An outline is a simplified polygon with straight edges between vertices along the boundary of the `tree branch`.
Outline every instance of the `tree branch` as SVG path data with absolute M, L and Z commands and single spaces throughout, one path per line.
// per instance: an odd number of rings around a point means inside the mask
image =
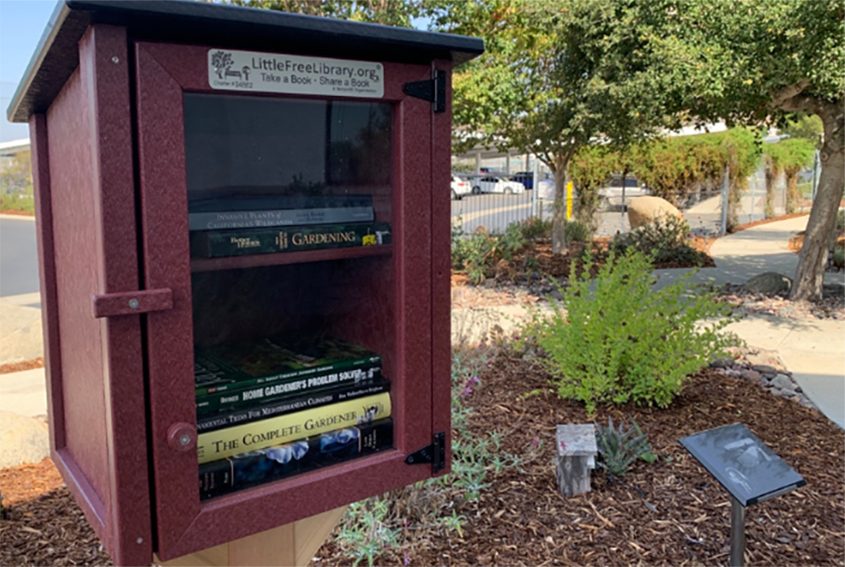
M 772 106 L 782 109 L 784 104 L 801 94 L 810 84 L 809 80 L 803 79 L 800 81 L 792 85 L 783 88 L 772 96 Z

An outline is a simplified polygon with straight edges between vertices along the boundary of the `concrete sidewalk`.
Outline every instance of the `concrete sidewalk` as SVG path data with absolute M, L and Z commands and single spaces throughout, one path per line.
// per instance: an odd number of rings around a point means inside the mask
M 845 428 L 845 320 L 796 319 L 766 315 L 750 315 L 728 327 L 747 342 L 749 346 L 776 351 L 806 395 L 824 414 L 841 427 Z M 693 278 L 695 282 L 722 285 L 726 283 L 743 284 L 752 277 L 765 272 L 777 272 L 793 278 L 797 265 L 799 256 L 788 249 L 788 241 L 796 233 L 806 228 L 808 215 L 756 226 L 718 239 L 711 245 L 710 254 L 716 264 L 715 268 L 702 269 Z M 656 270 L 660 286 L 674 280 L 689 270 Z M 845 276 L 841 273 L 826 273 L 825 283 L 845 284 Z

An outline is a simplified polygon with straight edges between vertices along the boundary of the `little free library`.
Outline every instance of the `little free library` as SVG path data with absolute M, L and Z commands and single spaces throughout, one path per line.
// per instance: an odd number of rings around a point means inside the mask
M 122 566 L 175 558 L 297 521 L 394 488 L 448 472 L 450 455 L 450 80 L 452 67 L 483 52 L 480 39 L 197 2 L 66 0 L 59 3 L 7 112 L 10 120 L 29 123 L 32 140 L 52 458 L 111 557 Z

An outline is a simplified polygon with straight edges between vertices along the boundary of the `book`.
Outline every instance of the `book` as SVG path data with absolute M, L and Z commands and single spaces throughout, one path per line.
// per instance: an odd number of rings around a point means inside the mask
M 199 468 L 200 499 L 207 499 L 312 470 L 374 453 L 393 446 L 393 423 L 390 418 L 368 424 L 335 430 L 282 445 L 266 448 L 203 464 Z
M 328 432 L 333 430 L 365 424 L 391 416 L 391 403 L 389 393 L 383 393 L 337 403 L 198 434 L 197 447 L 198 459 L 200 464 L 222 459 L 246 452 L 253 451 Z
M 358 388 L 374 384 L 382 377 L 381 368 L 377 366 L 369 368 L 357 368 L 274 382 L 262 385 L 245 387 L 240 389 L 232 388 L 198 397 L 196 403 L 198 418 L 203 418 L 225 412 L 254 408 L 256 405 L 308 395 L 315 396 L 336 388 Z
M 189 193 L 189 213 L 225 212 L 230 211 L 247 211 L 301 209 L 356 207 L 373 207 L 373 196 L 366 194 L 325 195 L 289 194 L 279 195 L 279 188 L 258 187 L 244 188 L 221 188 L 209 192 Z
M 275 227 L 305 225 L 362 222 L 372 222 L 374 218 L 374 209 L 370 206 L 345 206 L 343 207 L 325 207 L 285 209 L 233 210 L 189 213 L 189 231 L 197 231 L 242 228 Z
M 212 347 L 199 348 L 195 349 L 195 374 L 196 396 L 200 397 L 220 392 L 285 381 L 329 374 L 335 372 L 357 368 L 366 369 L 380 367 L 382 362 L 380 356 L 356 344 L 326 337 L 302 337 L 279 335 L 248 341 L 226 343 Z
M 381 245 L 391 243 L 390 225 L 385 223 L 363 223 L 361 224 L 343 224 L 266 228 L 243 228 L 228 230 L 199 231 L 191 233 L 190 242 L 191 256 L 195 258 L 211 258 L 335 248 L 342 248 Z
M 217 413 L 197 418 L 197 431 L 201 433 L 235 425 L 302 410 L 373 395 L 389 391 L 390 382 L 383 378 L 379 378 L 370 384 L 366 384 L 329 388 L 310 393 L 304 396 L 290 397 L 269 401 L 265 403 L 223 413 Z

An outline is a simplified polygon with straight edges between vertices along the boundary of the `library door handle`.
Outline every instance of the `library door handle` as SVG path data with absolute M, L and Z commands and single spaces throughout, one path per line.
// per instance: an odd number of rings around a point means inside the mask
M 92 295 L 92 308 L 94 317 L 99 318 L 128 315 L 133 315 L 150 312 L 168 310 L 173 308 L 173 293 L 170 288 L 158 289 Z
M 167 441 L 170 448 L 178 452 L 185 452 L 190 451 L 196 448 L 197 435 L 195 427 L 190 424 L 182 422 L 172 424 L 168 429 L 167 436 Z

